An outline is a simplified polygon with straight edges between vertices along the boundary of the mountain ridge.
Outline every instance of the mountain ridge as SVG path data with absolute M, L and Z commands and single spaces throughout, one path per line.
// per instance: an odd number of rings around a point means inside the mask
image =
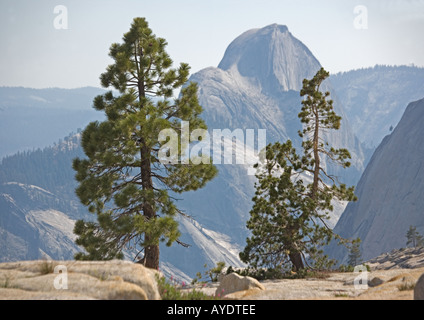
M 287 91 L 300 91 L 303 79 L 311 77 L 319 69 L 320 65 L 318 61 L 304 44 L 290 33 L 288 28 L 284 25 L 273 24 L 262 28 L 249 30 L 242 34 L 232 41 L 226 50 L 223 58 L 218 66 L 219 69 L 233 73 L 238 72 L 242 77 L 247 78 L 256 86 L 265 90 L 269 95 L 278 90 Z
M 403 247 L 406 242 L 406 236 L 409 226 L 414 225 L 420 233 L 424 233 L 423 214 L 421 209 L 424 205 L 424 202 L 420 191 L 424 188 L 424 181 L 422 174 L 422 159 L 424 155 L 424 144 L 421 139 L 424 132 L 421 124 L 424 118 L 424 99 L 409 103 L 401 120 L 391 134 L 386 136 L 374 153 L 358 184 L 356 191 L 359 201 L 349 203 L 333 231 L 346 239 L 360 238 L 363 259 L 370 259 L 382 253 Z M 348 254 L 346 250 L 333 244 L 326 251 L 341 262 L 345 262 Z
M 374 149 L 379 145 L 384 137 L 390 133 L 390 129 L 395 127 L 399 122 L 408 104 L 413 101 L 421 99 L 424 91 L 424 68 L 412 66 L 389 66 L 377 65 L 371 68 L 358 69 L 330 75 L 330 80 L 339 99 L 343 101 L 345 111 L 354 132 L 359 139 L 366 147 Z

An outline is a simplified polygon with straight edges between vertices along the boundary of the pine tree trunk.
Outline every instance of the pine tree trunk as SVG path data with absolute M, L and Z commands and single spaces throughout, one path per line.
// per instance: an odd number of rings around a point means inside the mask
M 145 145 L 144 138 L 140 138 L 142 145 L 140 155 L 141 153 L 141 174 L 143 190 L 153 190 L 153 184 L 152 180 L 151 171 L 150 151 Z M 147 233 L 145 233 L 144 237 L 147 244 L 144 248 L 144 256 L 143 263 L 146 267 L 151 268 L 158 270 L 159 268 L 159 244 L 156 244 L 154 239 Z M 146 200 L 143 205 L 143 211 L 144 215 L 147 220 L 154 219 L 156 218 L 156 214 L 151 204 Z
M 294 268 L 296 272 L 302 269 L 304 269 L 304 266 L 302 258 L 301 253 L 297 252 L 289 254 L 289 256 L 290 260 L 293 265 Z
M 149 246 L 145 247 L 144 252 L 144 256 L 143 263 L 145 267 L 157 270 L 159 269 L 159 254 L 160 256 L 159 250 L 159 246 L 157 245 L 151 245 L 153 246 Z M 149 236 L 145 235 L 146 239 Z
M 315 163 L 314 164 L 314 175 L 312 191 L 312 192 L 311 196 L 314 200 L 318 191 L 319 183 L 320 167 L 319 144 L 319 115 L 317 111 L 315 111 L 315 127 L 313 139 L 313 154 Z
M 152 173 L 151 164 L 151 156 L 150 149 L 146 145 L 144 138 L 140 136 L 140 143 L 141 147 L 140 151 L 141 163 L 141 177 L 143 190 L 149 190 L 153 191 Z M 144 248 L 144 258 L 141 260 L 144 266 L 157 270 L 159 269 L 159 258 L 160 254 L 159 249 L 159 244 L 154 243 L 152 237 L 147 233 L 144 234 L 144 239 L 147 244 Z M 145 201 L 143 205 L 143 211 L 144 217 L 148 220 L 156 218 L 156 213 L 151 204 Z M 138 76 L 139 80 L 138 82 L 139 98 L 145 98 L 144 75 L 138 71 Z M 140 47 L 139 50 L 140 60 L 143 55 L 143 51 Z M 142 69 L 141 64 L 138 70 Z

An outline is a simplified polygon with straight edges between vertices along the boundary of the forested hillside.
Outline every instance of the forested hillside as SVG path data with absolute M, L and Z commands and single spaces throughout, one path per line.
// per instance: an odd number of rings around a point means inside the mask
M 84 155 L 79 145 L 79 134 L 71 134 L 53 146 L 30 151 L 19 152 L 11 156 L 4 157 L 0 165 L 0 182 L 17 182 L 32 185 L 36 185 L 44 189 L 57 193 L 61 193 L 64 197 L 69 198 L 75 187 L 74 177 L 75 173 L 72 169 L 72 161 L 76 156 L 80 157 Z

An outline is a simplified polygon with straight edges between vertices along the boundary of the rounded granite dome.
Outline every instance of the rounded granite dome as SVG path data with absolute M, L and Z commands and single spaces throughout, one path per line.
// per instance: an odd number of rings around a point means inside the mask
M 278 90 L 286 91 L 293 90 L 300 91 L 303 79 L 312 77 L 321 67 L 319 62 L 305 45 L 291 34 L 285 25 L 272 24 L 263 28 L 250 30 L 237 37 L 228 47 L 223 58 L 218 67 L 227 71 L 233 71 L 237 70 L 241 76 L 255 79 L 264 91 L 271 92 Z

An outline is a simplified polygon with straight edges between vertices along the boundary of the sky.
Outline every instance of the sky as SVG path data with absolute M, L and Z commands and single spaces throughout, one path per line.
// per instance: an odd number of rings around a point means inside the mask
M 174 67 L 181 62 L 189 63 L 192 73 L 207 67 L 218 65 L 231 41 L 248 29 L 261 28 L 274 23 L 286 25 L 291 33 L 308 47 L 326 70 L 334 73 L 373 66 L 377 64 L 392 65 L 414 65 L 424 67 L 424 0 L 223 0 L 37 0 L 0 0 L 0 86 L 19 86 L 37 88 L 57 87 L 62 88 L 74 88 L 88 86 L 100 87 L 99 76 L 112 61 L 108 55 L 110 44 L 121 41 L 123 33 L 128 31 L 134 17 L 145 17 L 154 33 L 168 41 L 167 50 L 174 62 Z

